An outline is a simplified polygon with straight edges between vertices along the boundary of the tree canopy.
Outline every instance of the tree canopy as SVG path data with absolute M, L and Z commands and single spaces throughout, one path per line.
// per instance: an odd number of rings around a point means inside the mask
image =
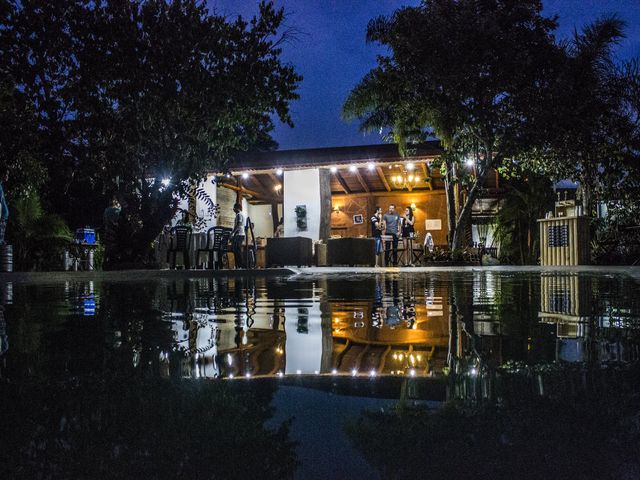
M 296 89 L 301 77 L 281 60 L 281 43 L 288 38 L 283 28 L 284 12 L 269 2 L 260 2 L 257 17 L 229 19 L 208 12 L 205 2 L 194 0 L 164 0 L 43 2 L 28 0 L 8 3 L 0 31 L 1 43 L 6 46 L 1 68 L 35 113 L 39 137 L 45 147 L 41 154 L 51 188 L 46 189 L 45 202 L 66 217 L 73 226 L 97 221 L 111 194 L 117 193 L 123 204 L 123 226 L 133 259 L 140 257 L 174 213 L 178 199 L 209 169 L 223 172 L 232 153 L 253 148 L 272 148 L 275 144 L 270 135 L 276 118 L 290 126 L 289 103 L 297 98 Z
M 541 15 L 542 2 L 534 0 L 519 1 L 511 0 L 482 1 L 478 0 L 425 0 L 418 6 L 399 9 L 392 16 L 375 18 L 368 25 L 367 40 L 388 47 L 389 54 L 378 57 L 378 66 L 368 73 L 349 95 L 344 106 L 345 118 L 361 118 L 363 129 L 390 128 L 393 138 L 411 141 L 420 140 L 431 134 L 437 135 L 448 150 L 447 176 L 455 176 L 449 171 L 466 156 L 471 156 L 477 173 L 467 195 L 467 200 L 451 227 L 453 248 L 461 247 L 464 228 L 470 218 L 471 208 L 491 170 L 500 166 L 504 159 L 517 153 L 535 134 L 531 129 L 532 106 L 547 83 L 555 66 L 554 60 L 559 53 L 552 34 L 557 22 Z

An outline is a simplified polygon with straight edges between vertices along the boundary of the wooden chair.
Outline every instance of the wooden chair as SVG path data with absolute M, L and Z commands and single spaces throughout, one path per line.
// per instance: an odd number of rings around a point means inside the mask
M 190 250 L 192 238 L 192 231 L 190 227 L 184 226 L 177 226 L 170 229 L 171 241 L 167 254 L 167 261 L 172 269 L 176 269 L 176 258 L 178 252 L 182 253 L 184 268 L 189 270 L 190 266 Z

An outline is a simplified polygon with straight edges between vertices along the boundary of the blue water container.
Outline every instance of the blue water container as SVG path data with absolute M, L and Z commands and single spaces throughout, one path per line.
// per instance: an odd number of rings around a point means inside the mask
M 75 233 L 75 243 L 89 245 L 96 245 L 96 235 L 94 229 L 86 228 L 78 228 Z

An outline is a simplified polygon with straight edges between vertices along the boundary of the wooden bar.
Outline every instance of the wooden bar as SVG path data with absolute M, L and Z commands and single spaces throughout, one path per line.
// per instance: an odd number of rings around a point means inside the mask
M 573 265 L 584 265 L 590 263 L 590 251 L 589 218 L 585 217 L 570 216 L 568 217 L 555 217 L 538 220 L 540 236 L 540 265 L 566 266 Z M 564 236 L 566 232 L 566 245 L 562 245 Z M 550 231 L 553 231 L 553 238 L 550 238 Z

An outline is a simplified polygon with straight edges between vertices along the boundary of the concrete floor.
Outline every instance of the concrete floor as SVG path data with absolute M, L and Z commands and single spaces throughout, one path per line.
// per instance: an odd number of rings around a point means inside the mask
M 601 266 L 590 265 L 586 266 L 469 266 L 450 266 L 428 267 L 338 267 L 313 267 L 291 268 L 294 273 L 301 275 L 320 275 L 335 274 L 339 275 L 350 274 L 408 273 L 458 272 L 491 271 L 501 273 L 515 272 L 550 273 L 554 272 L 561 273 L 573 272 L 578 273 L 607 274 L 626 274 L 640 280 L 640 266 Z
M 277 268 L 249 270 L 149 270 L 58 272 L 22 272 L 0 273 L 0 282 L 31 283 L 48 283 L 71 280 L 80 281 L 139 281 L 159 279 L 173 279 L 202 277 L 237 276 L 251 276 L 328 275 L 406 273 L 412 274 L 419 273 L 493 271 L 499 273 L 517 272 L 546 273 L 556 272 L 561 273 L 573 272 L 578 273 L 605 274 L 627 274 L 640 281 L 640 266 L 584 266 L 562 267 L 520 266 L 452 266 L 430 267 L 327 267 Z

